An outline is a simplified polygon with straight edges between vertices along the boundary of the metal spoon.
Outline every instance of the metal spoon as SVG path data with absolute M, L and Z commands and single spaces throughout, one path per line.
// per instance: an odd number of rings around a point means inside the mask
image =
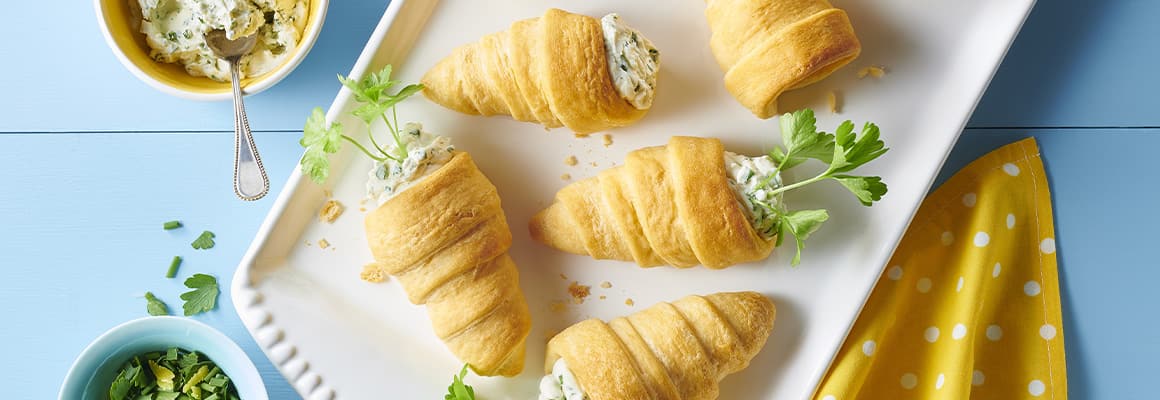
M 235 145 L 234 172 L 234 192 L 241 200 L 252 201 L 260 199 L 268 193 L 269 181 L 254 142 L 245 112 L 239 80 L 240 71 L 239 66 L 240 57 L 250 52 L 256 43 L 256 36 L 252 35 L 228 40 L 225 30 L 215 29 L 206 33 L 204 37 L 208 46 L 216 56 L 229 62 L 230 66 L 234 111 Z

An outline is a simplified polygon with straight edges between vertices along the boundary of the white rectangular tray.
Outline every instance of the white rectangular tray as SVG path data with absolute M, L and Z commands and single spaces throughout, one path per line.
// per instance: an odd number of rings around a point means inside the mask
M 400 119 L 423 122 L 428 130 L 452 137 L 457 149 L 468 151 L 498 188 L 515 239 L 511 250 L 534 318 L 524 373 L 515 379 L 468 378 L 483 399 L 533 399 L 548 334 L 588 317 L 608 319 L 689 294 L 758 289 L 778 304 L 778 318 L 769 342 L 747 370 L 726 378 L 721 387 L 723 399 L 804 399 L 810 396 L 846 335 L 908 223 L 1033 4 L 1033 0 L 934 0 L 919 4 L 905 0 L 849 0 L 836 3 L 848 11 L 864 47 L 860 58 L 822 82 L 781 96 L 781 110 L 811 107 L 818 111 L 820 129 L 831 130 L 843 119 L 877 122 L 891 151 L 864 171 L 881 175 L 891 188 L 886 198 L 872 208 L 863 207 L 837 184 L 820 184 L 786 196 L 791 208 L 828 208 L 832 219 L 812 237 L 799 268 L 787 265 L 792 251 L 781 250 L 764 262 L 721 270 L 656 268 L 642 269 L 627 263 L 595 260 L 554 251 L 530 240 L 526 227 L 529 217 L 550 202 L 567 172 L 576 180 L 621 162 L 626 153 L 639 147 L 663 144 L 676 134 L 720 137 L 735 153 L 756 154 L 779 142 L 776 120 L 757 120 L 723 89 L 722 75 L 709 50 L 703 1 L 554 1 L 393 0 L 351 73 L 356 77 L 390 63 L 404 82 L 417 82 L 425 70 L 456 47 L 554 7 L 598 17 L 613 11 L 653 40 L 661 52 L 661 73 L 655 107 L 638 125 L 612 131 L 614 144 L 605 148 L 600 134 L 583 140 L 562 129 L 545 132 L 541 127 L 500 117 L 486 118 L 453 113 L 417 96 L 399 107 Z M 362 266 L 372 260 L 365 241 L 359 202 L 370 163 L 347 148 L 334 159 L 330 190 L 348 209 L 333 225 L 318 222 L 316 215 L 327 194 L 295 171 L 264 222 L 233 278 L 232 297 L 237 311 L 267 355 L 305 398 L 357 398 L 440 399 L 459 364 L 432 333 L 423 308 L 409 304 L 397 283 L 369 284 L 357 278 Z M 342 89 L 327 115 L 357 133 L 361 123 L 348 115 L 354 100 Z M 593 294 L 585 303 L 552 312 L 550 303 L 570 300 L 565 287 L 573 280 L 592 286 Z M 856 70 L 869 65 L 883 65 L 888 72 L 882 79 L 857 79 Z M 826 98 L 830 91 L 841 93 L 842 114 L 830 114 Z M 562 160 L 575 155 L 580 164 L 569 168 Z M 816 171 L 821 165 L 808 165 L 796 174 Z M 324 238 L 333 246 L 322 250 L 316 243 Z

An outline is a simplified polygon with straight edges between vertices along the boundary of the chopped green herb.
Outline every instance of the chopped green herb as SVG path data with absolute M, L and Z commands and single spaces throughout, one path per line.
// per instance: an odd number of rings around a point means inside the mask
M 174 347 L 164 352 L 157 351 L 136 355 L 124 363 L 108 389 L 108 400 L 176 400 L 180 399 L 221 400 L 239 400 L 238 392 L 227 375 L 211 360 L 194 352 Z M 186 365 L 186 360 L 193 360 L 190 364 Z
M 167 305 L 150 292 L 145 292 L 145 298 L 147 302 L 147 311 L 149 315 L 158 316 L 170 315 Z
M 180 222 L 181 221 L 175 220 L 171 221 L 168 221 L 163 224 L 163 229 L 166 230 L 171 230 L 179 228 L 180 228 L 184 225 Z
M 189 316 L 194 315 L 214 309 L 216 305 L 216 299 L 219 293 L 219 288 L 217 280 L 214 276 L 199 273 L 188 278 L 184 281 L 184 285 L 192 290 L 181 294 L 180 298 L 184 300 L 183 309 L 185 316 Z
M 215 234 L 209 231 L 203 231 L 190 245 L 195 249 L 201 250 L 213 248 L 215 244 L 213 239 L 216 237 Z
M 453 375 L 453 382 L 448 388 L 448 393 L 445 395 L 444 400 L 475 400 L 475 394 L 472 387 L 464 383 L 463 379 L 466 375 L 468 371 L 468 365 L 465 364 L 462 368 L 458 375 Z
M 170 279 L 175 277 L 180 266 L 182 262 L 182 258 L 179 256 L 174 256 L 168 269 L 165 277 Z

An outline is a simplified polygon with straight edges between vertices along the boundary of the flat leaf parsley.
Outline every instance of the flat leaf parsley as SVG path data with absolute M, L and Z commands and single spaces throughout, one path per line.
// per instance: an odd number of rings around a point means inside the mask
M 215 246 L 214 238 L 216 237 L 215 234 L 209 231 L 204 231 L 190 244 L 194 249 L 201 250 L 209 249 Z
M 338 80 L 353 93 L 355 100 L 361 105 L 351 113 L 362 120 L 367 127 L 367 136 L 371 145 L 369 149 L 354 138 L 343 133 L 343 126 L 339 123 L 327 123 L 325 114 L 321 108 L 314 108 L 305 123 L 300 144 L 306 150 L 300 162 L 302 172 L 319 184 L 323 183 L 329 178 L 329 164 L 328 155 L 340 151 L 343 141 L 349 142 L 367 156 L 376 161 L 392 160 L 401 163 L 407 156 L 407 147 L 400 138 L 400 127 L 394 107 L 400 102 L 421 90 L 423 86 L 419 84 L 406 85 L 392 95 L 389 90 L 402 82 L 389 79 L 393 68 L 389 65 L 377 72 L 372 73 L 360 80 L 339 75 Z M 379 144 L 370 128 L 371 124 L 378 120 L 384 121 L 394 141 L 394 152 Z
M 465 384 L 463 380 L 468 371 L 468 366 L 466 363 L 462 368 L 458 375 L 453 375 L 453 382 L 448 388 L 448 394 L 445 395 L 444 400 L 475 400 L 475 396 L 474 389 L 470 386 Z
M 783 147 L 777 145 L 769 154 L 777 166 L 779 172 L 787 170 L 810 159 L 815 159 L 830 165 L 825 171 L 811 178 L 776 188 L 770 192 L 770 198 L 781 193 L 828 179 L 835 180 L 857 197 L 863 206 L 870 206 L 884 196 L 887 191 L 887 186 L 880 177 L 851 175 L 847 173 L 879 157 L 888 151 L 880 137 L 879 129 L 874 123 L 866 123 L 859 134 L 854 133 L 854 124 L 848 120 L 840 124 L 833 134 L 817 130 L 814 112 L 810 109 L 804 109 L 780 116 Z M 787 235 L 794 236 L 797 251 L 791 262 L 792 265 L 799 265 L 804 242 L 830 217 L 825 209 L 789 211 L 781 202 L 759 202 L 755 203 L 777 218 L 778 233 L 776 246 L 780 246 Z M 772 178 L 762 183 L 764 187 L 772 182 Z
M 198 273 L 188 278 L 184 281 L 184 285 L 192 290 L 181 294 L 180 297 L 184 302 L 183 307 L 184 315 L 189 316 L 212 310 L 216 305 L 216 299 L 219 293 L 219 288 L 217 280 L 214 276 Z

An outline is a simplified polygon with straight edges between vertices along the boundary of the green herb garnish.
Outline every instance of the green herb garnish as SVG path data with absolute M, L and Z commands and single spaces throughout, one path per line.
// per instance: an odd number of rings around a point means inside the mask
M 817 129 L 814 113 L 811 109 L 804 109 L 780 116 L 780 124 L 784 148 L 777 146 L 768 154 L 777 164 L 779 172 L 787 170 L 809 159 L 815 159 L 829 164 L 828 168 L 820 174 L 811 178 L 776 188 L 769 193 L 770 198 L 784 192 L 828 179 L 836 180 L 855 195 L 864 206 L 870 206 L 887 192 L 887 186 L 878 176 L 857 176 L 846 174 L 889 151 L 879 137 L 879 129 L 874 123 L 865 123 L 860 136 L 854 133 L 854 124 L 848 120 L 840 124 L 833 135 Z M 825 209 L 789 211 L 781 202 L 772 203 L 753 200 L 759 206 L 777 218 L 776 227 L 778 233 L 776 246 L 780 246 L 785 236 L 792 235 L 795 239 L 797 251 L 790 264 L 798 266 L 805 240 L 829 218 Z M 770 179 L 762 182 L 761 187 L 771 184 L 773 174 Z
M 147 311 L 149 315 L 156 316 L 161 316 L 170 315 L 167 305 L 150 292 L 146 292 L 144 296 L 147 302 Z
M 182 262 L 182 258 L 179 256 L 174 256 L 168 269 L 165 277 L 170 279 L 175 277 L 180 266 Z
M 177 220 L 172 220 L 174 221 L 168 221 L 163 224 L 163 229 L 166 230 L 171 230 L 175 229 L 180 228 L 183 226 L 181 222 Z
M 213 248 L 215 244 L 213 239 L 216 237 L 215 234 L 209 231 L 203 231 L 190 245 L 195 249 L 201 250 Z
M 356 102 L 362 104 L 351 113 L 362 120 L 367 127 L 367 136 L 371 145 L 369 149 L 358 141 L 343 133 L 343 126 L 339 123 L 328 124 L 323 110 L 316 107 L 306 121 L 300 143 L 306 150 L 300 162 L 302 172 L 307 175 L 315 182 L 320 184 L 325 182 L 329 175 L 329 161 L 326 155 L 338 152 L 344 140 L 354 145 L 365 155 L 378 162 L 389 160 L 400 162 L 407 157 L 407 147 L 400 137 L 400 129 L 395 108 L 397 104 L 423 88 L 422 84 L 413 84 L 405 86 L 394 94 L 389 94 L 389 89 L 402 82 L 389 79 L 393 68 L 388 65 L 378 72 L 372 73 L 360 80 L 353 79 L 339 75 L 338 80 L 354 94 Z M 394 140 L 394 151 L 387 151 L 390 149 L 379 144 L 369 126 L 377 120 L 383 120 Z
M 108 393 L 108 400 L 166 400 L 189 399 L 212 400 L 236 400 L 240 398 L 232 380 L 211 360 L 199 353 L 172 347 L 165 351 L 154 351 L 137 355 L 125 362 L 111 384 Z
M 465 364 L 462 368 L 458 375 L 453 375 L 453 382 L 448 388 L 448 393 L 445 395 L 444 400 L 475 400 L 475 395 L 474 390 L 471 386 L 464 384 L 463 379 L 468 371 L 468 365 Z
M 218 282 L 214 276 L 199 273 L 188 278 L 184 281 L 184 285 L 193 290 L 181 294 L 180 298 L 184 300 L 183 309 L 185 316 L 189 316 L 212 310 L 216 305 L 216 299 L 219 293 Z

